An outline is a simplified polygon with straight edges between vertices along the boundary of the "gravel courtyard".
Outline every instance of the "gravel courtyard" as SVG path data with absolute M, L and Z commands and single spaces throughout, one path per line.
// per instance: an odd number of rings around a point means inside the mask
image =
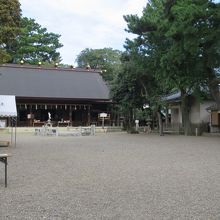
M 13 156 L 9 158 L 8 175 L 8 188 L 4 188 L 4 166 L 0 162 L 0 219 L 18 220 L 34 219 L 63 220 L 67 219 L 98 220 L 112 219 L 119 220 L 186 220 L 190 219 L 215 220 L 220 220 L 220 137 L 189 137 L 168 135 L 161 137 L 156 135 L 116 133 L 107 133 L 94 136 L 76 137 L 43 137 L 31 135 L 18 134 L 17 147 L 0 148 L 0 153 L 9 152 Z

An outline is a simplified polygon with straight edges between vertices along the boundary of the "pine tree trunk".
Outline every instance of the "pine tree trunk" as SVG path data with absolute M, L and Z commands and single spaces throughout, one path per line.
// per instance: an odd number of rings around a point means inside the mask
M 133 109 L 131 108 L 130 107 L 128 111 L 127 122 L 127 129 L 126 127 L 127 132 L 131 132 L 133 128 Z
M 190 97 L 186 94 L 185 93 L 182 97 L 182 107 L 181 105 L 182 111 L 182 119 L 184 131 L 184 135 L 186 135 L 186 136 L 191 134 L 192 132 L 191 127 L 190 116 L 189 114 L 191 105 L 190 107 Z
M 159 130 L 159 135 L 162 136 L 164 135 L 163 130 L 163 125 L 161 113 L 159 108 L 158 110 L 157 113 L 158 120 Z

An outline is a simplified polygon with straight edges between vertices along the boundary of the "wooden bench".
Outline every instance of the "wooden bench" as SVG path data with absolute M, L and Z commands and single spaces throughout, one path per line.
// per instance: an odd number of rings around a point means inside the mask
M 0 147 L 7 147 L 11 144 L 10 143 L 9 141 L 0 141 Z
M 5 164 L 5 187 L 7 187 L 7 158 L 11 155 L 7 154 L 0 154 L 0 162 L 1 162 Z

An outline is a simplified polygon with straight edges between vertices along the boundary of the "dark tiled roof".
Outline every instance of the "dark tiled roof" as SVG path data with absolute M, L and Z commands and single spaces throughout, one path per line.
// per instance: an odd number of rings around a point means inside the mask
M 181 96 L 181 92 L 179 91 L 163 96 L 162 99 L 164 101 L 180 101 Z
M 109 90 L 107 86 L 103 80 L 99 72 L 92 70 L 73 69 L 69 69 L 34 67 L 29 67 L 17 65 L 0 65 L 0 95 L 14 95 L 17 97 L 27 97 L 56 98 L 79 99 L 102 100 L 109 100 Z

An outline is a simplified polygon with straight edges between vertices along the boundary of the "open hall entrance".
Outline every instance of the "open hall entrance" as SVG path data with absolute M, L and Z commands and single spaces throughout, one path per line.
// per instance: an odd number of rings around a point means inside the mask
M 110 108 L 107 104 L 99 103 L 66 104 L 58 103 L 60 104 L 50 103 L 31 103 L 25 102 L 27 103 L 21 103 L 17 104 L 18 116 L 18 120 L 17 122 L 19 127 L 26 126 L 36 126 L 34 127 L 42 126 L 50 119 L 51 123 L 55 126 L 87 126 L 93 124 L 97 125 L 102 124 L 98 117 L 100 113 L 104 112 L 109 113 L 109 108 Z

